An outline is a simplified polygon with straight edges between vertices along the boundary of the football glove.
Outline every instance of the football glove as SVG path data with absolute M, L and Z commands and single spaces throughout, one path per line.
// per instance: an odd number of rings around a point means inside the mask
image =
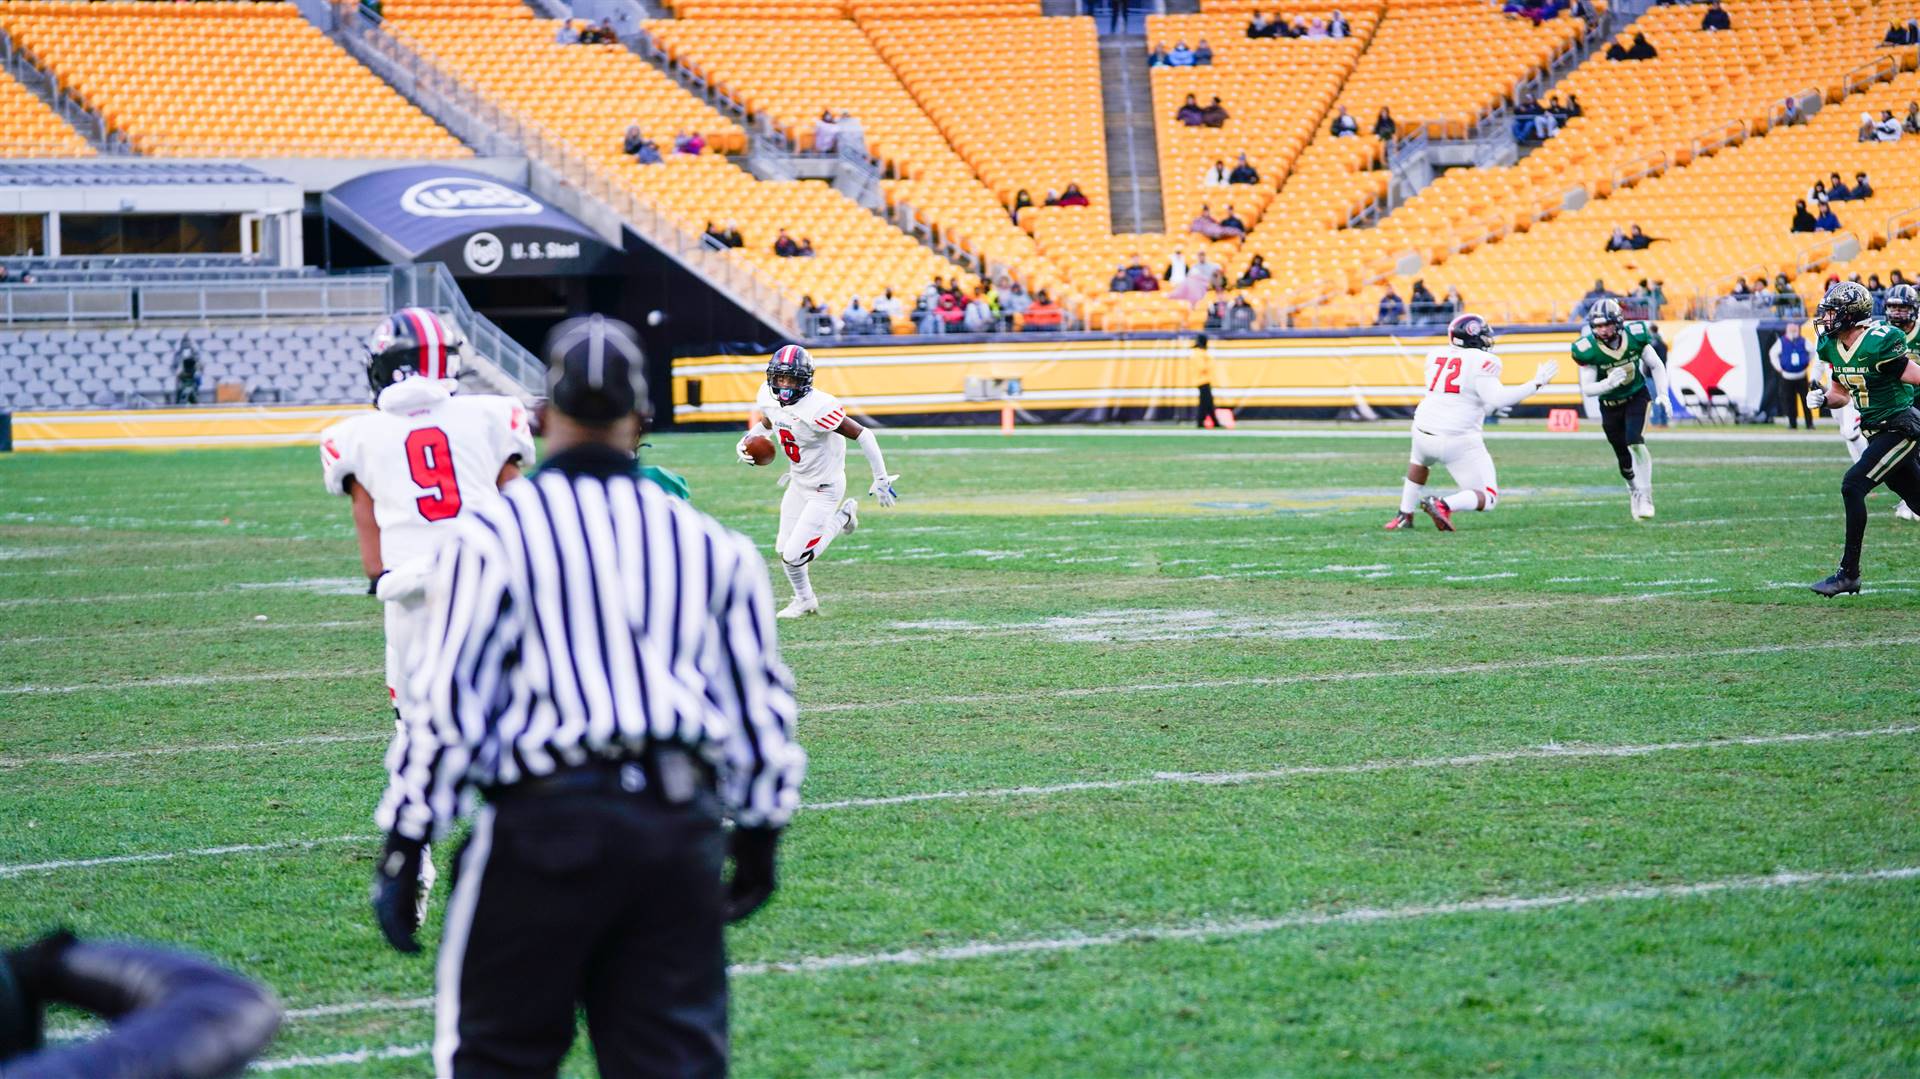
M 432 568 L 432 559 L 422 557 L 397 568 L 384 570 L 374 583 L 374 594 L 384 602 L 410 603 L 418 600 L 425 595 Z
M 370 894 L 370 900 L 380 929 L 390 945 L 402 953 L 412 954 L 421 951 L 415 935 L 422 921 L 423 911 L 422 869 L 425 847 L 423 842 L 406 838 L 396 832 L 389 835 L 377 862 Z
M 751 466 L 755 464 L 753 458 L 747 451 L 745 447 L 747 438 L 752 437 L 752 432 L 749 435 L 743 436 L 736 446 L 736 458 L 739 462 Z
M 883 508 L 891 508 L 896 504 L 897 494 L 893 486 L 893 481 L 899 478 L 899 474 L 876 476 L 871 486 L 869 492 Z
M 725 918 L 728 923 L 735 923 L 748 917 L 766 903 L 776 888 L 776 848 L 780 833 L 777 829 L 737 827 L 731 834 L 730 853 L 734 866 L 725 901 Z
M 1533 382 L 1538 387 L 1544 387 L 1551 382 L 1553 378 L 1557 376 L 1559 369 L 1558 361 L 1554 359 L 1548 359 L 1538 366 Z
M 1805 403 L 1810 411 L 1816 411 L 1826 406 L 1827 396 L 1825 386 L 1815 385 L 1810 387 L 1805 396 Z

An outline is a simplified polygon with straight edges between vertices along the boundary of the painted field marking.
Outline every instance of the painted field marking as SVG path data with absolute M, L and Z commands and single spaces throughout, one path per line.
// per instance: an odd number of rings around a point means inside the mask
M 1299 911 L 1273 917 L 1208 921 L 999 941 L 976 941 L 946 947 L 832 955 L 732 964 L 728 976 L 742 978 L 781 974 L 810 974 L 879 967 L 907 967 L 1176 941 L 1216 941 L 1262 936 L 1293 929 L 1374 925 L 1483 914 L 1517 914 L 1605 904 L 1687 899 L 1714 895 L 1826 886 L 1899 882 L 1920 878 L 1920 865 L 1853 871 L 1784 871 L 1765 875 L 1726 877 L 1682 884 L 1625 885 L 1524 896 L 1493 897 L 1426 904 Z M 431 1047 L 422 1044 L 361 1049 L 338 1053 L 275 1058 L 255 1064 L 253 1071 L 268 1072 L 362 1063 L 378 1059 L 403 1059 L 425 1054 Z M 346 1014 L 350 1011 L 424 1011 L 434 1004 L 430 997 L 321 1006 L 315 1014 Z M 302 1018 L 299 1012 L 288 1012 L 288 1020 Z
M 1297 765 L 1236 772 L 1157 772 L 1144 777 L 1000 788 L 923 792 L 803 804 L 802 812 L 827 812 L 929 802 L 1014 799 L 1068 793 L 1179 785 L 1244 785 L 1299 777 L 1357 775 L 1406 770 L 1465 768 L 1527 760 L 1573 761 L 1632 758 L 1683 751 L 1816 743 L 1920 734 L 1920 724 L 1835 731 L 1795 732 L 1679 742 L 1611 745 L 1545 745 L 1454 756 L 1422 758 L 1392 758 L 1346 764 Z M 355 842 L 376 843 L 382 836 L 366 834 L 77 859 L 0 866 L 0 879 L 38 873 L 248 853 L 265 853 Z

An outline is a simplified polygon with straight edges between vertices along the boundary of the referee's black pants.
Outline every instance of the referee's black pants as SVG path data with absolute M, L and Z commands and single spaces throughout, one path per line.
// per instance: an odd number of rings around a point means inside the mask
M 436 1075 L 456 1079 L 546 1079 L 555 1075 L 575 1036 L 576 1005 L 583 1006 L 600 1075 L 609 1079 L 725 1076 L 728 1067 L 728 1000 L 725 968 L 722 871 L 726 847 L 717 795 L 704 789 L 683 805 L 670 805 L 653 790 L 630 794 L 617 789 L 511 795 L 511 790 L 483 807 L 459 858 L 437 970 Z
M 1866 502 L 1868 494 L 1883 482 L 1914 510 L 1920 513 L 1920 440 L 1920 420 L 1914 420 L 1911 428 L 1876 428 L 1869 432 L 1866 448 L 1844 477 L 1842 487 L 1846 526 L 1844 551 L 1839 568 L 1843 575 L 1859 577 L 1861 551 L 1869 516 Z

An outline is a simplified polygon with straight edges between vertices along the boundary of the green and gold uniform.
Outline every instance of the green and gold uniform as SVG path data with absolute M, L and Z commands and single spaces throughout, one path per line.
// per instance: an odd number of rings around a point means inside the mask
M 1584 330 L 1571 346 L 1571 357 L 1575 363 L 1597 369 L 1596 375 L 1603 380 L 1619 368 L 1631 366 L 1633 375 L 1627 383 L 1599 396 L 1601 406 L 1616 406 L 1624 404 L 1648 387 L 1641 367 L 1642 355 L 1653 347 L 1653 334 L 1644 321 L 1629 321 L 1622 325 L 1620 338 L 1611 349 L 1594 336 L 1590 328 Z
M 1830 366 L 1832 381 L 1843 387 L 1859 411 L 1866 448 L 1843 479 L 1842 494 L 1846 512 L 1846 538 L 1839 574 L 1858 579 L 1860 554 L 1868 517 L 1866 496 L 1884 482 L 1912 508 L 1920 512 L 1920 440 L 1920 414 L 1912 409 L 1917 387 L 1902 381 L 1913 345 L 1902 331 L 1887 322 L 1869 323 L 1849 347 L 1841 344 L 1837 333 L 1820 337 L 1817 357 Z

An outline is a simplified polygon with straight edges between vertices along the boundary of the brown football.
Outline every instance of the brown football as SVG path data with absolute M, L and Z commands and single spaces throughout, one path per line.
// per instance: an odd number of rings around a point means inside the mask
M 764 466 L 772 462 L 777 451 L 771 439 L 763 435 L 756 434 L 748 437 L 745 441 L 744 448 L 753 461 L 755 466 Z

